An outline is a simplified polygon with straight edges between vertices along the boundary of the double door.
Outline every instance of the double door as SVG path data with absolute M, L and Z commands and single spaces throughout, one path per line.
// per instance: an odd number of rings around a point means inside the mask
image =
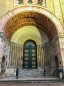
M 23 57 L 23 68 L 26 69 L 36 69 L 37 67 L 37 48 L 35 42 L 31 41 L 27 41 L 24 46 L 24 50 L 23 54 L 24 52 Z

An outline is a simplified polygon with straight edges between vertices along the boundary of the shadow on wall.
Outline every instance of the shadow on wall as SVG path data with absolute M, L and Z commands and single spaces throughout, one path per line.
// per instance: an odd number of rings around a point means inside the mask
M 1 68 L 1 77 L 5 77 L 6 65 L 5 56 L 2 57 Z
M 58 62 L 58 58 L 59 57 L 55 56 L 55 71 L 54 69 L 55 73 L 54 72 L 55 76 L 57 76 L 58 78 L 59 74 L 59 67 Z

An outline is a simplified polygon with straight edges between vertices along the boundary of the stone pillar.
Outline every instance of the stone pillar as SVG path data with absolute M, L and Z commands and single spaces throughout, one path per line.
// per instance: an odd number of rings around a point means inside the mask
M 43 54 L 42 43 L 40 46 L 40 57 L 41 65 L 41 69 L 43 66 Z
M 41 43 L 39 48 L 40 48 L 39 52 L 40 50 L 40 68 L 41 66 L 41 57 L 42 59 L 41 54 L 41 50 L 42 52 L 41 47 Z
M 38 68 L 40 71 L 41 67 L 41 52 L 40 45 L 38 45 L 38 52 L 37 50 L 38 56 L 38 61 L 37 59 L 38 63 Z
M 42 68 L 44 65 L 44 55 L 43 44 L 42 46 L 42 53 L 41 51 L 42 55 Z
M 41 67 L 41 43 L 39 46 L 39 58 L 40 64 L 39 62 L 40 65 L 40 69 Z
M 42 45 L 41 43 L 38 47 L 37 53 L 39 54 L 37 54 L 38 58 L 38 67 L 41 71 L 44 63 L 42 62 L 44 62 L 43 59 L 43 50 Z
M 1 72 L 1 63 L 2 53 L 1 50 L 2 52 L 1 45 L 2 47 L 1 43 L 2 45 L 1 40 L 1 36 L 0 39 L 0 74 Z
M 23 45 L 22 47 L 22 53 L 21 51 L 22 55 L 21 53 L 21 61 L 22 59 L 21 64 L 23 69 Z
M 40 69 L 40 45 L 38 45 L 37 56 L 38 56 L 37 59 L 38 65 L 38 69 Z
M 37 65 L 39 69 L 39 46 L 37 44 Z
M 59 69 L 62 68 L 63 68 L 63 78 L 64 76 L 64 33 L 60 33 L 58 34 L 60 47 L 61 55 L 58 56 L 60 56 L 59 61 Z

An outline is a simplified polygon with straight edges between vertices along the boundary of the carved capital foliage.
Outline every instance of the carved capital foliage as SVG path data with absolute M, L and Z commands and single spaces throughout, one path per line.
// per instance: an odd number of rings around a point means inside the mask
M 61 48 L 64 48 L 64 33 L 60 33 L 58 34 L 60 45 Z
M 58 37 L 60 38 L 64 38 L 64 33 L 58 33 Z

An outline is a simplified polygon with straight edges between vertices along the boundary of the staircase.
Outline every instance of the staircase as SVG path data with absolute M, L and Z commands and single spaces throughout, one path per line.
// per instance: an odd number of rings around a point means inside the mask
M 19 78 L 23 78 L 28 77 L 32 78 L 32 77 L 36 78 L 39 77 L 43 77 L 43 76 L 42 72 L 37 69 L 22 69 L 24 70 L 20 70 L 19 73 Z
M 53 76 L 46 75 L 45 77 L 42 72 L 43 71 L 41 71 L 38 69 L 21 69 L 23 70 L 19 70 L 19 77 L 20 78 L 16 79 L 15 73 L 11 75 L 4 78 L 0 79 L 1 82 L 53 82 L 62 81 L 58 78 Z M 64 81 L 64 80 L 63 79 L 63 81 Z

